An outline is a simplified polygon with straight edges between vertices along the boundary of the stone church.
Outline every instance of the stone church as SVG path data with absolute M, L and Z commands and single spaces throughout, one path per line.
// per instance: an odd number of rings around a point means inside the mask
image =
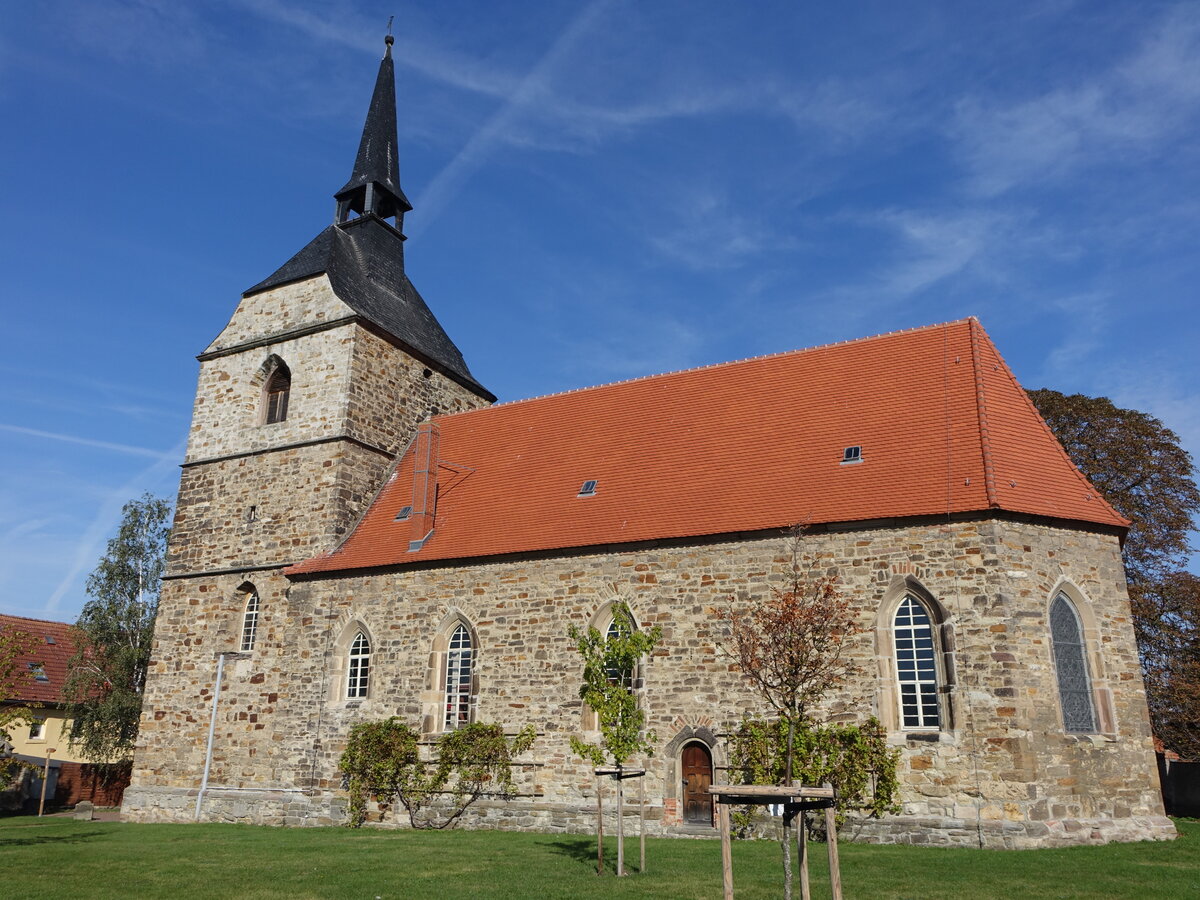
M 570 625 L 609 627 L 613 602 L 628 602 L 640 627 L 661 626 L 664 639 L 639 670 L 638 693 L 658 746 L 645 763 L 649 831 L 664 834 L 708 834 L 713 816 L 705 786 L 724 781 L 729 730 L 761 705 L 718 648 L 723 634 L 714 610 L 783 584 L 791 569 L 791 526 L 806 525 L 805 547 L 837 572 L 864 629 L 853 650 L 865 673 L 830 699 L 829 716 L 854 722 L 876 714 L 900 750 L 903 812 L 859 831 L 864 839 L 1013 847 L 1173 837 L 1162 806 L 1119 549 L 1127 524 L 1068 460 L 979 323 L 972 319 L 497 405 L 405 275 L 403 218 L 412 208 L 399 184 L 394 77 L 389 37 L 350 180 L 336 194 L 335 221 L 275 272 L 245 292 L 227 325 L 199 357 L 200 373 L 131 785 L 122 808 L 127 820 L 327 824 L 341 822 L 346 801 L 336 763 L 353 724 L 397 715 L 432 738 L 469 720 L 534 726 L 539 738 L 518 769 L 518 799 L 481 803 L 467 816 L 470 825 L 571 831 L 591 829 L 596 782 L 567 742 L 596 728 L 578 696 L 582 665 L 566 633 Z

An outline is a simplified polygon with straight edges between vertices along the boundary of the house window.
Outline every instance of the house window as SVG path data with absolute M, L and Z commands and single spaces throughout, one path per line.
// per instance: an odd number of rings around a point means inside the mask
M 255 644 L 260 610 L 260 601 L 256 590 L 252 588 L 247 591 L 247 596 L 243 621 L 240 648 L 241 652 L 248 652 L 253 650 Z
M 459 624 L 451 636 L 448 647 L 446 667 L 444 716 L 443 723 L 444 730 L 453 730 L 470 722 L 470 702 L 473 668 L 473 648 L 470 633 L 464 625 Z
M 280 362 L 267 380 L 265 388 L 265 424 L 281 423 L 287 419 L 291 380 L 290 371 L 284 363 Z
M 29 728 L 29 740 L 34 741 L 45 740 L 45 719 L 39 717 L 31 720 Z
M 1053 602 L 1050 611 L 1051 641 L 1064 728 L 1069 733 L 1096 733 L 1096 716 L 1081 624 L 1076 610 L 1065 594 L 1059 593 Z
M 370 662 L 371 651 L 369 641 L 364 632 L 358 631 L 350 647 L 348 658 L 348 675 L 346 695 L 348 699 L 357 699 L 366 698 L 368 694 Z
M 901 724 L 906 730 L 939 730 L 941 723 L 939 704 L 939 690 L 935 642 L 931 618 L 926 608 L 911 595 L 906 594 L 896 610 L 893 623 L 894 644 L 898 686 Z

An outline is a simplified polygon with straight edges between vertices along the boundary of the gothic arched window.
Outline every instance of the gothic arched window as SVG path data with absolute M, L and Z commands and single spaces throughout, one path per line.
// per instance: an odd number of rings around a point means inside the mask
M 241 652 L 248 652 L 253 650 L 256 640 L 260 611 L 260 602 L 258 592 L 251 586 L 247 585 L 244 589 L 246 597 L 242 627 L 240 647 Z
M 1096 716 L 1082 627 L 1074 606 L 1064 593 L 1058 593 L 1051 606 L 1050 615 L 1051 641 L 1064 728 L 1067 732 L 1092 733 L 1096 731 Z
M 267 380 L 264 389 L 264 420 L 266 424 L 271 424 L 285 421 L 287 417 L 291 382 L 290 370 L 281 360 Z
M 471 721 L 471 696 L 474 656 L 474 650 L 470 633 L 464 624 L 459 624 L 452 634 L 447 647 L 445 683 L 443 729 L 449 731 L 467 724 Z
M 364 632 L 358 631 L 350 647 L 347 660 L 347 686 L 346 695 L 347 699 L 357 699 L 366 698 L 368 694 L 369 683 L 371 650 L 369 640 Z
M 937 655 L 933 624 L 928 609 L 910 594 L 906 594 L 898 606 L 893 619 L 893 628 L 896 671 L 899 691 L 900 720 L 902 728 L 914 730 L 937 730 L 941 725 Z

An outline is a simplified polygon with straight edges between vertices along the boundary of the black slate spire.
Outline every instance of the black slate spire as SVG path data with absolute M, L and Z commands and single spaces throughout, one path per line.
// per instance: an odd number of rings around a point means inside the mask
M 335 196 L 338 202 L 336 220 L 270 276 L 244 292 L 244 297 L 321 275 L 327 275 L 332 291 L 364 324 L 394 340 L 414 356 L 491 403 L 497 398 L 475 380 L 460 353 L 409 279 L 404 266 L 403 214 L 413 208 L 399 187 L 394 76 L 391 48 L 394 38 L 386 36 L 387 51 L 381 63 L 351 180 Z
M 390 32 L 385 38 L 386 49 L 381 63 L 366 119 L 352 175 L 344 187 L 335 194 L 337 205 L 336 221 L 343 224 L 355 213 L 362 215 L 372 213 L 386 220 L 394 217 L 397 230 L 402 231 L 403 214 L 412 209 L 400 186 L 398 169 L 397 130 L 394 67 L 391 52 L 394 39 Z

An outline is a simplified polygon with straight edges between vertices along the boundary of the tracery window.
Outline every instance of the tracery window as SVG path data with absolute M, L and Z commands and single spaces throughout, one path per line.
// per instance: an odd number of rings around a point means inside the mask
M 937 654 L 931 617 L 925 607 L 910 594 L 906 594 L 897 608 L 893 622 L 894 647 L 898 686 L 901 724 L 904 729 L 919 730 L 938 730 L 941 725 L 937 663 Z
M 271 424 L 285 421 L 287 417 L 291 382 L 291 376 L 290 371 L 284 363 L 280 362 L 267 380 L 265 388 L 265 424 Z
M 1051 640 L 1064 727 L 1067 732 L 1092 733 L 1097 731 L 1096 716 L 1081 624 L 1074 606 L 1064 593 L 1059 593 L 1052 603 L 1050 613 Z
M 613 665 L 608 668 L 606 672 L 609 681 L 614 684 L 620 683 L 629 688 L 633 687 L 636 666 L 627 666 Z M 621 637 L 621 630 L 615 618 L 607 628 L 605 636 L 606 642 Z
M 458 624 L 449 641 L 446 660 L 446 671 L 444 697 L 444 711 L 443 726 L 444 730 L 453 730 L 470 722 L 470 704 L 474 657 L 474 650 L 469 630 L 462 624 Z
M 258 594 L 255 589 L 251 588 L 247 591 L 247 597 L 246 601 L 241 634 L 240 651 L 245 652 L 252 651 L 255 645 L 260 611 L 260 603 Z
M 369 641 L 364 632 L 358 631 L 351 645 L 348 656 L 347 679 L 347 686 L 346 695 L 348 699 L 366 698 L 368 694 L 371 650 Z

